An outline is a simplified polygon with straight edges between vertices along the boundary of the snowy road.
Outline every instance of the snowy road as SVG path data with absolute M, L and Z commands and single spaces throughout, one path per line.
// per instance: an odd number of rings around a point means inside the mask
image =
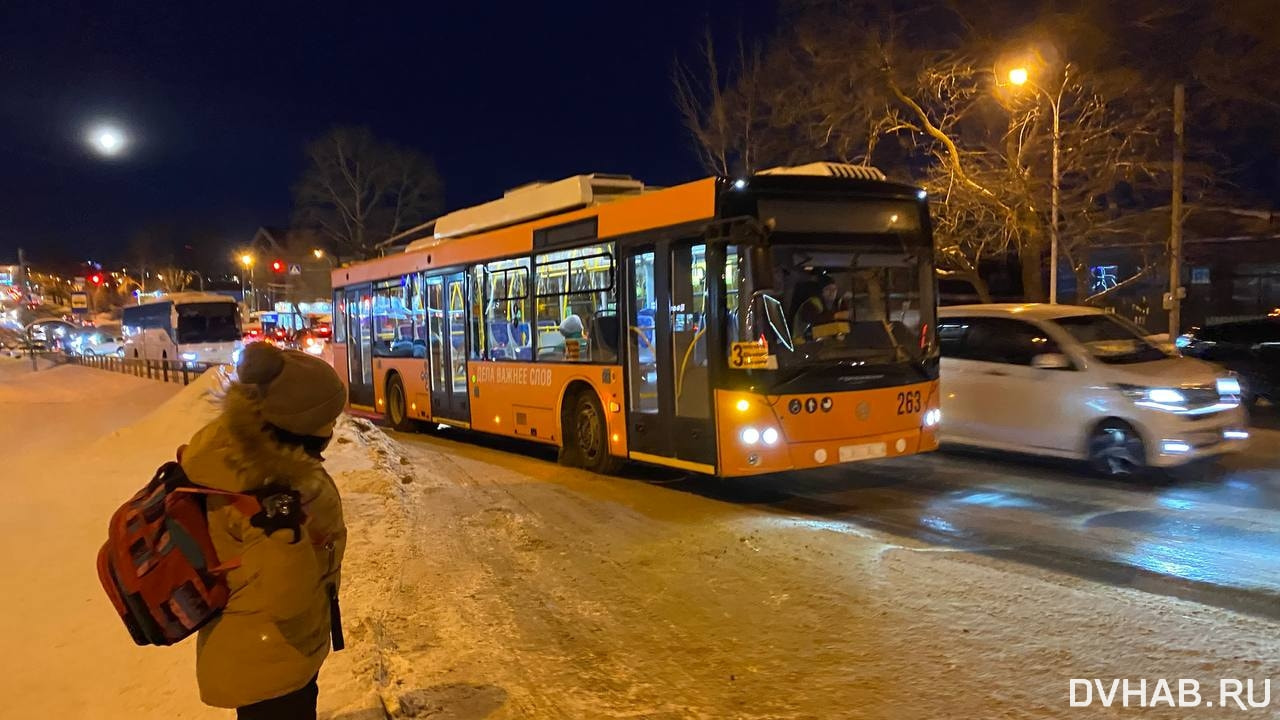
M 744 483 L 681 482 L 674 487 L 775 513 L 800 515 L 821 522 L 870 529 L 1037 566 L 1111 584 L 1124 585 L 1280 619 L 1280 473 L 1280 431 L 1257 429 L 1249 453 L 1226 459 L 1216 471 L 1195 481 L 1161 477 L 1139 483 L 1096 480 L 1073 464 L 969 452 L 916 457 L 900 463 L 876 463 Z
M 464 708 L 456 717 L 681 718 L 1032 718 L 1080 716 L 1066 704 L 1071 677 L 1268 677 L 1280 660 L 1273 620 L 1167 596 L 1086 580 L 1095 574 L 1070 567 L 1083 562 L 1094 531 L 1086 521 L 1067 542 L 1076 513 L 1050 512 L 1070 502 L 1114 511 L 1205 488 L 1133 489 L 1103 487 L 1052 468 L 943 457 L 922 459 L 909 466 L 862 466 L 860 479 L 814 476 L 731 483 L 675 478 L 645 471 L 627 480 L 561 469 L 540 449 L 472 438 L 396 435 L 408 477 L 404 548 L 380 559 L 396 579 L 382 594 L 381 613 L 358 633 L 381 639 L 389 689 L 408 707 Z M 1013 535 L 1002 553 L 952 527 Z M 1039 507 L 1001 508 L 999 494 L 1043 497 Z M 1027 548 L 1038 542 L 1074 562 L 1039 562 Z M 1232 514 L 1232 506 L 1219 498 L 1196 511 Z M 1148 710 L 1141 717 L 1187 717 L 1184 711 Z M 1096 706 L 1086 716 L 1108 716 Z

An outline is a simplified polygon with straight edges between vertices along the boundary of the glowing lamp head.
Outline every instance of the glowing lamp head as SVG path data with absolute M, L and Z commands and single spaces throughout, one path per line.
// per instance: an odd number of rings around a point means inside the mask
M 1008 78 L 1010 83 L 1017 86 L 1025 85 L 1029 79 L 1029 71 L 1024 67 L 1018 67 L 1010 70 L 1008 74 Z

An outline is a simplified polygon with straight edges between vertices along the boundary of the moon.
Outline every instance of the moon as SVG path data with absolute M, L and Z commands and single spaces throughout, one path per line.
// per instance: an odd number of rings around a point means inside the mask
M 121 127 L 112 123 L 101 123 L 90 127 L 86 134 L 86 141 L 92 150 L 100 156 L 110 158 L 118 157 L 124 153 L 129 143 L 129 137 Z

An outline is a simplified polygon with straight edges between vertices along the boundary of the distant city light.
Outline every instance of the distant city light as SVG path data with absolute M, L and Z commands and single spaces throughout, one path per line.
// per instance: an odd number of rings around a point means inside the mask
M 129 138 L 123 129 L 117 125 L 109 123 L 102 123 L 90 127 L 86 136 L 86 140 L 90 147 L 98 154 L 104 157 L 118 157 L 125 151 L 129 143 Z

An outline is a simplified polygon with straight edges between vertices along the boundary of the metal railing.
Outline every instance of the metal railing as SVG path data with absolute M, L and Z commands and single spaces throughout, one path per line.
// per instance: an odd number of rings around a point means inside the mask
M 219 367 L 217 363 L 207 363 L 165 360 L 152 360 L 93 355 L 88 356 L 71 355 L 64 358 L 66 363 L 126 374 L 137 377 L 187 385 L 208 370 Z

